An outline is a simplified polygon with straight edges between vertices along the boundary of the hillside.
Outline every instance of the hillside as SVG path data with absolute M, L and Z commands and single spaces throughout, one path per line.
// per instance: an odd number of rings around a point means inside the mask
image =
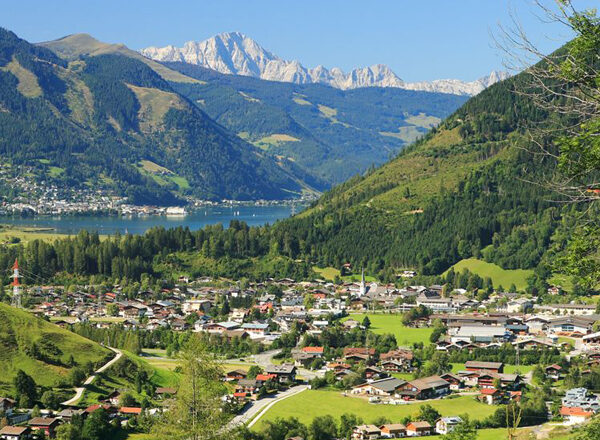
M 320 84 L 298 84 L 262 80 L 246 76 L 222 74 L 193 64 L 177 62 L 164 64 L 169 68 L 196 79 L 199 83 L 171 83 L 172 87 L 195 103 L 216 121 L 271 155 L 288 158 L 300 167 L 331 185 L 340 183 L 358 173 L 362 173 L 370 167 L 383 164 L 405 147 L 423 135 L 466 101 L 467 97 L 447 94 L 374 87 L 353 89 L 346 91 Z
M 32 376 L 38 385 L 50 387 L 54 386 L 61 380 L 66 379 L 70 369 L 68 365 L 69 359 L 72 355 L 77 365 L 82 365 L 89 361 L 94 364 L 101 363 L 107 358 L 111 357 L 112 352 L 96 343 L 36 317 L 29 313 L 0 303 L 0 370 L 3 374 L 0 378 L 0 395 L 12 390 L 12 381 L 19 369 Z M 34 344 L 37 348 L 38 354 L 34 353 L 33 348 Z
M 423 139 L 400 153 L 394 160 L 362 177 L 356 177 L 326 193 L 319 201 L 295 218 L 279 224 L 275 231 L 281 241 L 293 239 L 298 240 L 288 247 L 298 247 L 300 255 L 309 255 L 317 265 L 339 267 L 343 262 L 350 261 L 357 267 L 364 265 L 373 273 L 388 267 L 385 278 L 393 278 L 393 267 L 416 267 L 424 274 L 439 274 L 461 259 L 481 256 L 481 250 L 487 246 L 482 256 L 506 269 L 529 269 L 537 267 L 550 244 L 552 233 L 560 222 L 561 206 L 552 203 L 550 195 L 545 188 L 528 182 L 539 180 L 553 172 L 555 164 L 548 160 L 533 156 L 524 147 L 528 147 L 527 124 L 561 126 L 560 116 L 548 114 L 535 108 L 527 98 L 513 92 L 517 88 L 526 87 L 526 74 L 522 74 L 492 86 L 470 100 Z M 553 148 L 549 138 L 546 147 Z
M 60 189 L 97 190 L 128 197 L 131 202 L 142 204 L 179 204 L 183 195 L 209 199 L 280 199 L 294 197 L 310 187 L 304 182 L 302 173 L 283 159 L 277 162 L 216 123 L 195 105 L 172 89 L 164 78 L 179 79 L 184 77 L 159 65 L 157 74 L 155 63 L 119 53 L 127 50 L 119 46 L 104 46 L 89 39 L 69 40 L 75 46 L 64 60 L 47 48 L 32 45 L 6 30 L 0 30 L 0 133 L 0 155 L 9 165 L 8 175 L 14 178 L 26 174 L 40 183 L 56 184 Z M 58 53 L 65 53 L 68 41 L 63 39 Z M 82 50 L 86 45 L 95 50 Z

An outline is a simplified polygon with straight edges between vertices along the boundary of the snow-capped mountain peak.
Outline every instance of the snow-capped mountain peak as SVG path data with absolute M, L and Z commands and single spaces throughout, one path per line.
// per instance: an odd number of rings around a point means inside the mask
M 466 82 L 454 79 L 428 81 L 426 82 L 406 83 L 384 64 L 378 64 L 368 67 L 357 68 L 347 73 L 336 67 L 328 69 L 321 65 L 311 69 L 306 68 L 296 60 L 289 61 L 280 58 L 262 47 L 254 40 L 239 32 L 231 32 L 219 34 L 201 42 L 189 41 L 179 48 L 170 45 L 163 47 L 150 47 L 140 50 L 141 54 L 157 61 L 172 61 L 185 62 L 205 67 L 222 73 L 249 76 L 274 81 L 291 82 L 300 84 L 319 83 L 346 90 L 361 87 L 390 87 L 465 95 L 474 95 L 496 82 L 508 77 L 507 72 L 492 72 L 490 75 L 471 82 Z

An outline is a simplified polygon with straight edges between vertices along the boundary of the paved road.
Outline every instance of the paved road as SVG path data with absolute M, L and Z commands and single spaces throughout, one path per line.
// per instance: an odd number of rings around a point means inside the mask
M 283 392 L 281 392 L 271 396 L 265 397 L 257 401 L 248 403 L 244 411 L 233 418 L 230 423 L 231 428 L 244 424 L 250 420 L 252 420 L 247 424 L 250 429 L 274 404 L 287 398 L 304 391 L 309 387 L 305 385 L 297 385 Z
M 109 368 L 122 357 L 122 352 L 116 348 L 106 347 L 116 353 L 116 356 L 109 361 L 101 367 L 96 370 L 92 375 L 87 378 L 82 387 L 75 388 L 76 393 L 74 397 L 66 401 L 61 403 L 61 405 L 68 406 L 74 405 L 82 396 L 87 386 L 91 384 L 95 378 L 97 374 L 101 373 Z

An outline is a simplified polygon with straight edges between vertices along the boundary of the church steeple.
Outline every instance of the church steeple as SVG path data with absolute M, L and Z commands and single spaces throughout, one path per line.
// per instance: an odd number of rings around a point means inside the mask
M 362 296 L 366 294 L 366 287 L 364 271 L 364 266 L 362 269 L 360 288 L 359 296 Z

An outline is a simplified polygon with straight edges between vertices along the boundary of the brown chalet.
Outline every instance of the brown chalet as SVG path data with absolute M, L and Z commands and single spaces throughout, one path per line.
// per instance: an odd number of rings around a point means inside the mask
M 353 347 L 346 347 L 343 351 L 343 356 L 344 360 L 349 361 L 355 361 L 359 362 L 360 361 L 367 360 L 375 356 L 375 348 Z
M 438 397 L 449 393 L 450 387 L 450 383 L 439 376 L 431 376 L 418 379 L 412 380 L 403 384 L 397 392 L 397 394 L 406 400 L 414 400 L 412 399 L 420 400 Z
M 504 364 L 501 362 L 492 362 L 470 361 L 465 362 L 465 369 L 468 371 L 478 371 L 478 370 L 497 373 L 503 373 L 504 369 Z
M 414 357 L 412 351 L 408 350 L 397 349 L 390 352 L 381 354 L 381 365 L 384 370 L 388 372 L 408 372 L 412 371 L 413 367 L 413 359 Z
M 406 431 L 408 436 L 412 436 L 414 437 L 431 435 L 433 430 L 432 425 L 425 421 L 416 421 L 414 422 L 410 422 L 406 427 Z
M 0 439 L 5 440 L 22 440 L 29 439 L 31 435 L 31 430 L 29 427 L 11 426 L 4 426 L 0 431 Z
M 33 430 L 40 431 L 44 431 L 45 436 L 49 438 L 54 438 L 56 430 L 61 421 L 56 418 L 39 417 L 35 417 L 28 421 L 29 427 Z
M 233 381 L 243 379 L 247 377 L 247 373 L 245 370 L 237 369 L 233 370 L 226 373 L 225 378 L 226 381 Z

